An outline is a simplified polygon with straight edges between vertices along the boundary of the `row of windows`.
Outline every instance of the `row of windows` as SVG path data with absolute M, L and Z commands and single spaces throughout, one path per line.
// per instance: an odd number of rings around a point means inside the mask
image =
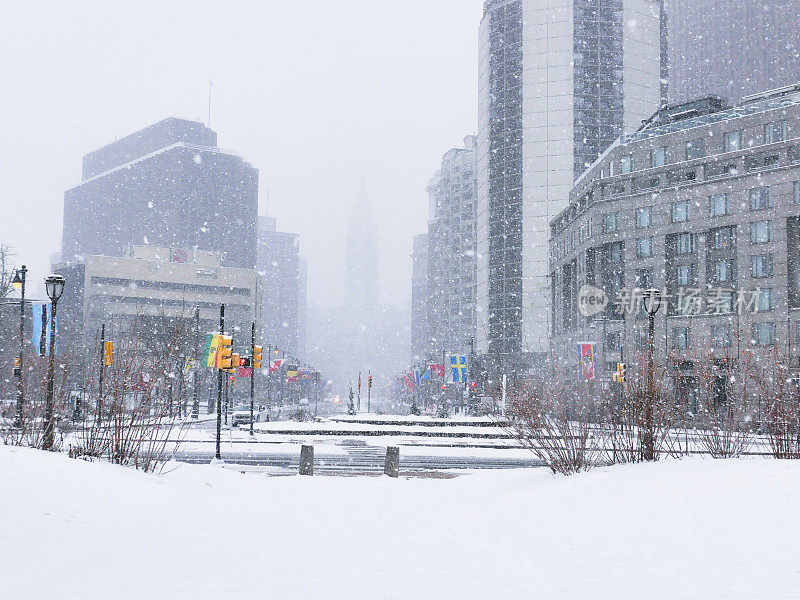
M 775 332 L 776 328 L 774 322 L 757 322 L 759 323 L 752 323 L 750 345 L 761 346 L 772 346 L 775 342 Z M 733 329 L 730 324 L 721 324 L 719 325 L 712 325 L 711 330 L 712 345 L 715 347 L 731 347 L 734 340 Z M 690 327 L 673 327 L 671 337 L 672 347 L 676 349 L 686 349 L 690 348 Z
M 754 211 L 772 208 L 773 202 L 770 186 L 749 189 L 749 208 Z M 708 196 L 708 213 L 710 217 L 724 216 L 730 213 L 730 199 L 728 193 L 720 193 Z M 671 221 L 675 223 L 686 222 L 690 217 L 690 201 L 686 200 L 673 202 L 671 209 Z M 644 228 L 652 226 L 652 206 L 638 207 L 635 212 L 637 228 Z M 616 214 L 606 220 L 604 217 L 604 233 L 616 232 L 618 224 Z M 800 203 L 800 181 L 794 181 L 793 186 L 793 199 L 795 203 Z
M 764 124 L 763 144 L 770 144 L 785 141 L 787 132 L 787 125 L 785 121 L 777 121 Z M 683 156 L 679 156 L 675 162 L 680 162 L 684 160 L 691 160 L 705 157 L 708 152 L 706 138 L 698 138 L 685 143 Z M 740 130 L 723 133 L 722 151 L 727 152 L 733 152 L 743 149 L 742 137 L 744 133 Z M 651 149 L 649 160 L 649 168 L 661 167 L 667 165 L 671 158 L 669 148 L 665 146 Z M 635 170 L 633 154 L 620 156 L 619 163 L 619 172 L 617 172 L 615 161 L 609 163 L 608 175 L 612 177 L 618 174 L 627 174 Z M 605 169 L 601 173 L 601 178 L 605 177 Z

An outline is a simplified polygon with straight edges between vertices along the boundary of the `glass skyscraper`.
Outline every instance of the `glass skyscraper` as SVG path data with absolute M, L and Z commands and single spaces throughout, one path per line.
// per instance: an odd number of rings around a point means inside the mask
M 486 0 L 480 28 L 479 59 L 477 350 L 503 358 L 547 351 L 549 335 L 548 223 L 566 204 L 573 181 L 623 133 L 634 130 L 660 105 L 662 60 L 660 6 L 659 0 Z

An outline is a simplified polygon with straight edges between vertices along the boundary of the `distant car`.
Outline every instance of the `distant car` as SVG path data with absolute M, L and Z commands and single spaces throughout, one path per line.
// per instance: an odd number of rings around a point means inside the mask
M 232 415 L 231 420 L 232 427 L 236 427 L 242 424 L 250 425 L 251 419 L 250 407 L 242 408 L 235 409 Z

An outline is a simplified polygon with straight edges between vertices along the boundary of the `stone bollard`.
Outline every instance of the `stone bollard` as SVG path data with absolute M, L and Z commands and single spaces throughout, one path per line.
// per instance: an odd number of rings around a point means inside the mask
M 299 469 L 299 474 L 313 476 L 314 458 L 314 447 L 311 445 L 302 445 L 301 449 Z
M 388 476 L 396 478 L 399 476 L 399 447 L 387 447 L 384 472 Z

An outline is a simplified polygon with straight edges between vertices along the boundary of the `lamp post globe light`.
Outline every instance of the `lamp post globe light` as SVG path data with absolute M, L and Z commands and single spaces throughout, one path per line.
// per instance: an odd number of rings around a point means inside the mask
M 50 337 L 47 387 L 45 413 L 45 426 L 43 440 L 43 449 L 48 450 L 53 449 L 54 441 L 53 403 L 54 383 L 54 365 L 55 359 L 57 303 L 63 292 L 65 284 L 65 279 L 58 275 L 51 275 L 45 279 L 45 286 L 48 297 L 51 301 L 52 311 L 50 322 Z
M 20 300 L 20 317 L 18 371 L 17 376 L 18 391 L 17 406 L 16 426 L 21 428 L 23 423 L 24 387 L 23 376 L 24 368 L 23 364 L 24 354 L 24 313 L 25 291 L 26 276 L 27 270 L 26 266 L 22 264 L 21 268 L 16 270 L 14 277 L 12 281 L 12 286 L 21 293 Z
M 648 315 L 648 351 L 647 374 L 647 393 L 645 397 L 645 425 L 642 437 L 643 458 L 650 461 L 655 459 L 655 434 L 653 427 L 655 400 L 654 365 L 654 329 L 655 317 L 661 306 L 664 297 L 660 289 L 651 288 L 644 291 L 643 301 L 645 309 Z

